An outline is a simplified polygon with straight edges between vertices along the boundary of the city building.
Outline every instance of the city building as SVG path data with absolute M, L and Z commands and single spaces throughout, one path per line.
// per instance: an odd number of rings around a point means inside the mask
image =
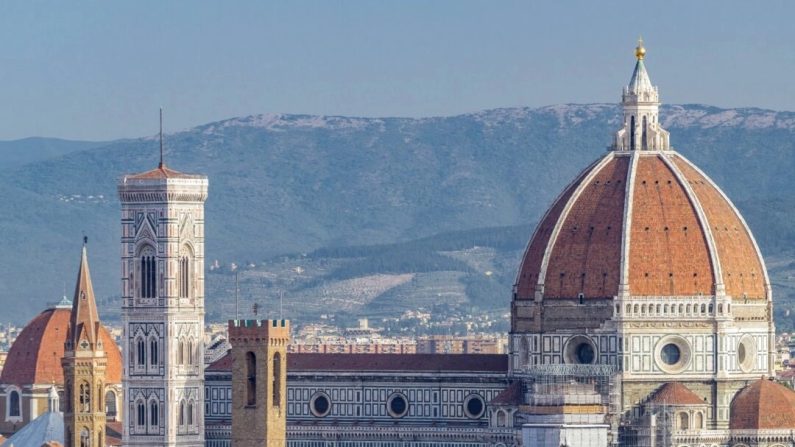
M 59 395 L 59 411 L 63 412 L 65 376 L 61 361 L 65 354 L 66 335 L 70 326 L 73 303 L 64 298 L 57 304 L 50 307 L 42 312 L 25 325 L 9 351 L 4 370 L 0 378 L 0 433 L 8 436 L 13 434 L 41 415 L 49 411 L 50 389 L 55 386 Z M 101 397 L 104 407 L 104 413 L 109 421 L 118 420 L 123 416 L 124 407 L 122 403 L 122 355 L 112 337 L 105 327 L 100 325 L 99 338 L 104 346 L 107 363 L 105 370 L 105 395 Z
M 81 259 L 69 323 L 66 333 L 64 355 L 61 361 L 64 377 L 64 447 L 76 447 L 105 446 L 106 425 L 105 402 L 108 359 L 101 333 L 102 329 L 96 304 L 90 274 L 86 248 L 87 238 L 84 237 Z M 50 412 L 57 410 L 50 397 Z M 50 393 L 54 393 L 54 387 L 50 387 Z
M 162 132 L 161 128 L 161 161 L 157 168 L 143 173 L 124 176 L 117 187 L 121 203 L 122 251 L 122 313 L 124 353 L 124 399 L 128 414 L 123 426 L 123 442 L 125 446 L 177 445 L 198 447 L 204 445 L 204 384 L 204 203 L 207 197 L 208 180 L 205 176 L 180 173 L 167 167 L 162 158 Z M 191 408 L 195 413 L 184 415 L 184 408 Z
M 211 364 L 204 368 L 203 205 L 207 192 L 207 177 L 177 173 L 161 164 L 156 170 L 124 178 L 119 186 L 122 208 L 122 263 L 124 371 L 124 445 L 168 445 L 220 447 L 250 445 L 393 447 L 643 446 L 666 447 L 795 447 L 795 391 L 773 381 L 777 356 L 771 289 L 763 258 L 745 221 L 726 195 L 703 172 L 673 149 L 659 116 L 659 91 L 651 82 L 645 66 L 646 51 L 641 42 L 635 50 L 636 62 L 629 84 L 623 89 L 621 126 L 607 152 L 580 173 L 554 201 L 534 231 L 518 269 L 512 299 L 508 354 L 447 354 L 439 349 L 466 351 L 465 339 L 460 345 L 442 337 L 434 353 L 401 354 L 288 352 L 289 326 L 286 321 L 230 321 L 228 340 L 213 336 Z M 25 327 L 11 349 L 0 382 L 0 413 L 3 433 L 12 433 L 28 422 L 52 425 L 57 401 L 51 383 L 63 383 L 63 343 L 78 313 L 65 303 L 44 312 Z M 119 375 L 118 352 L 108 348 L 107 382 Z M 38 423 L 42 397 L 49 397 L 47 421 Z M 375 339 L 373 329 L 360 326 L 352 336 Z M 107 331 L 98 330 L 95 338 L 109 347 Z

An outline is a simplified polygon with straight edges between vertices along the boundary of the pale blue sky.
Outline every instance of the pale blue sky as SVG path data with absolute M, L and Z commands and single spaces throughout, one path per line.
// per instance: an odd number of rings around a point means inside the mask
M 158 106 L 166 108 L 166 129 L 171 131 L 229 117 L 270 112 L 380 116 L 422 116 L 455 114 L 506 106 L 537 106 L 569 102 L 615 102 L 632 71 L 635 40 L 642 33 L 648 47 L 647 64 L 653 82 L 659 86 L 664 103 L 703 103 L 726 107 L 749 106 L 795 111 L 795 2 L 690 1 L 662 2 L 557 1 L 544 3 L 479 1 L 216 1 L 16 1 L 0 2 L 0 139 L 46 136 L 80 139 L 105 139 L 155 134 Z

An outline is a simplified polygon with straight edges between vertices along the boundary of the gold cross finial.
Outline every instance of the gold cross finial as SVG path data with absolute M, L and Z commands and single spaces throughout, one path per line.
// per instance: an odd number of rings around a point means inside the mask
M 643 41 L 642 37 L 638 37 L 638 44 L 635 50 L 635 55 L 638 60 L 643 60 L 645 56 L 646 51 L 643 45 Z

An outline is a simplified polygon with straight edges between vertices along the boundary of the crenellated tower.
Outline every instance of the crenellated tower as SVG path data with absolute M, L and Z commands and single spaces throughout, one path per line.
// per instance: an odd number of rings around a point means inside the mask
M 203 363 L 204 313 L 204 203 L 207 197 L 208 180 L 206 176 L 184 174 L 166 167 L 162 157 L 162 133 L 161 129 L 161 161 L 157 168 L 140 174 L 123 176 L 118 186 L 122 217 L 122 310 L 124 354 L 124 393 L 127 410 L 123 432 L 124 446 L 204 446 L 204 367 Z
M 87 258 L 86 237 L 84 241 L 69 325 L 66 337 L 64 356 L 62 360 L 65 381 L 64 436 L 66 447 L 99 446 L 104 445 L 105 427 L 105 394 L 107 358 L 101 336 L 101 326 L 95 300 Z M 54 404 L 51 390 L 50 402 L 51 412 Z
M 289 342 L 290 330 L 289 322 L 285 320 L 230 320 L 228 328 L 229 340 L 232 346 L 231 355 L 233 360 L 232 375 L 232 447 L 256 447 L 260 446 L 279 447 L 286 447 L 287 395 L 287 346 Z

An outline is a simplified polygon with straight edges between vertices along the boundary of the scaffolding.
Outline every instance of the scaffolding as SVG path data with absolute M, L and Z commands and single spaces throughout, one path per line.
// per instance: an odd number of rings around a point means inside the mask
M 611 365 L 555 364 L 529 366 L 514 375 L 525 382 L 528 395 L 528 403 L 535 405 L 603 405 L 606 409 L 605 421 L 610 427 L 609 439 L 612 445 L 618 445 L 618 434 L 621 411 L 621 377 L 618 367 Z

